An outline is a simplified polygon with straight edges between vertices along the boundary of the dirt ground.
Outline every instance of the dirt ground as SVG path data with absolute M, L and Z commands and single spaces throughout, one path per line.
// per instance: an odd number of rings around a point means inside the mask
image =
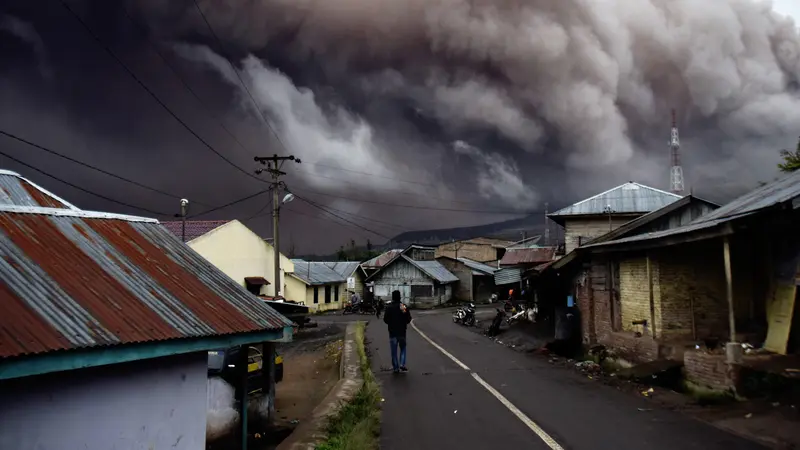
M 543 348 L 552 337 L 552 325 L 543 324 L 517 323 L 510 327 L 504 323 L 501 329 L 501 333 L 493 339 L 496 343 L 524 353 L 529 353 L 533 357 L 547 358 L 549 363 L 565 370 L 578 371 L 588 378 L 632 395 L 645 396 L 655 407 L 677 411 L 744 437 L 755 440 L 775 449 L 800 449 L 800 404 L 770 400 L 753 400 L 715 404 L 702 404 L 689 395 L 666 388 L 642 384 L 619 378 L 614 373 L 608 373 L 596 369 L 588 370 L 577 361 L 552 354 Z M 479 321 L 477 326 L 469 329 L 475 333 L 484 334 L 486 328 L 490 325 L 493 313 L 479 310 L 477 317 Z
M 323 324 L 316 328 L 300 329 L 295 332 L 293 342 L 279 345 L 278 350 L 284 361 L 284 371 L 283 380 L 276 385 L 275 418 L 271 427 L 267 428 L 250 423 L 249 428 L 249 448 L 256 450 L 273 450 L 293 431 L 296 426 L 308 417 L 339 379 L 339 364 L 345 328 L 344 324 Z M 232 450 L 240 448 L 236 436 L 229 436 L 207 446 L 207 450 Z

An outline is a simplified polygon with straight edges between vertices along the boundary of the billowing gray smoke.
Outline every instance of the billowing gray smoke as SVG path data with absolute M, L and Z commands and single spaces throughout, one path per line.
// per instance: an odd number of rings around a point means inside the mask
M 722 197 L 774 177 L 778 150 L 791 145 L 800 131 L 800 37 L 792 20 L 773 12 L 770 1 L 724 0 L 701 2 L 686 0 L 275 0 L 211 2 L 199 3 L 219 36 L 272 62 L 291 67 L 314 67 L 319 84 L 340 90 L 338 115 L 347 109 L 347 95 L 367 103 L 389 99 L 411 103 L 421 117 L 436 121 L 450 142 L 465 141 L 444 147 L 451 157 L 477 157 L 478 166 L 493 162 L 499 148 L 513 157 L 508 170 L 520 178 L 509 182 L 516 193 L 520 179 L 534 191 L 547 189 L 542 185 L 560 180 L 547 176 L 541 165 L 569 171 L 570 190 L 582 195 L 632 178 L 664 188 L 668 182 L 668 138 L 671 108 L 677 109 L 682 134 L 684 163 L 689 186 Z M 175 17 L 182 17 L 183 36 L 202 31 L 195 10 L 168 11 L 164 0 L 152 0 L 144 10 L 150 19 L 160 18 L 174 29 Z M 384 152 L 398 155 L 397 143 L 371 140 L 360 151 L 373 152 L 372 162 L 384 159 Z M 510 196 L 495 195 L 503 187 L 490 184 L 484 195 L 508 201 Z M 269 70 L 252 61 L 245 66 L 257 85 L 257 70 Z M 370 125 L 346 113 L 352 129 Z M 282 126 L 282 133 L 292 142 L 291 130 Z

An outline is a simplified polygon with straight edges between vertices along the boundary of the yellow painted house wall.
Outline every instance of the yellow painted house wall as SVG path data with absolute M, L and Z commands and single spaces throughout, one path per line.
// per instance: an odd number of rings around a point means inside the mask
M 274 247 L 237 220 L 234 220 L 187 243 L 193 249 L 240 285 L 245 286 L 245 277 L 264 277 L 271 284 L 262 288 L 260 295 L 275 296 L 274 267 Z M 285 285 L 286 279 L 285 273 L 293 273 L 294 265 L 291 260 L 281 254 L 281 285 Z M 295 300 L 287 295 L 287 300 Z
M 302 297 L 304 300 L 297 301 L 304 301 L 305 306 L 309 307 L 309 311 L 318 311 L 337 310 L 343 308 L 345 304 L 349 299 L 346 282 L 338 284 L 338 298 L 332 298 L 330 303 L 325 303 L 325 285 L 321 285 L 309 286 L 299 279 L 290 275 L 288 284 L 290 290 L 296 290 L 298 298 Z M 318 303 L 314 303 L 314 289 L 318 288 Z M 335 296 L 335 284 L 331 285 L 331 297 Z
M 307 288 L 305 283 L 299 279 L 293 276 L 289 276 L 285 278 L 285 287 L 286 285 L 285 295 L 285 299 L 303 303 L 308 307 L 306 287 Z

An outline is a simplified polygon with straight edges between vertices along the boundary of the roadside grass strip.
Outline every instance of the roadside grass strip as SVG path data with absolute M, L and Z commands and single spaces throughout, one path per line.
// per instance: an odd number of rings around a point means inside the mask
M 365 322 L 359 322 L 356 329 L 356 343 L 364 382 L 359 390 L 350 402 L 343 404 L 327 425 L 327 439 L 321 444 L 317 446 L 317 450 L 375 450 L 379 448 L 380 418 L 381 395 L 379 386 L 375 379 L 370 367 L 365 348 Z

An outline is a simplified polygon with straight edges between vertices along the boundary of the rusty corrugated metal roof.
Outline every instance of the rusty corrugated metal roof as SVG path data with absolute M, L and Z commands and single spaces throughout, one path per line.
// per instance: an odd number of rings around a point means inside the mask
M 80 348 L 210 336 L 280 329 L 292 323 L 232 280 L 153 220 L 120 215 L 73 210 L 11 206 L 0 206 L 0 325 L 0 358 Z
M 361 266 L 368 269 L 373 268 L 378 268 L 382 267 L 389 262 L 395 258 L 396 256 L 404 251 L 404 249 L 393 249 L 384 253 L 361 264 Z
M 539 247 L 537 248 L 528 248 L 507 250 L 500 262 L 501 265 L 510 266 L 525 264 L 539 264 L 551 261 L 555 258 L 556 247 Z
M 28 180 L 17 173 L 5 170 L 0 170 L 0 205 L 28 207 L 44 207 L 77 210 L 78 208 L 43 188 Z

